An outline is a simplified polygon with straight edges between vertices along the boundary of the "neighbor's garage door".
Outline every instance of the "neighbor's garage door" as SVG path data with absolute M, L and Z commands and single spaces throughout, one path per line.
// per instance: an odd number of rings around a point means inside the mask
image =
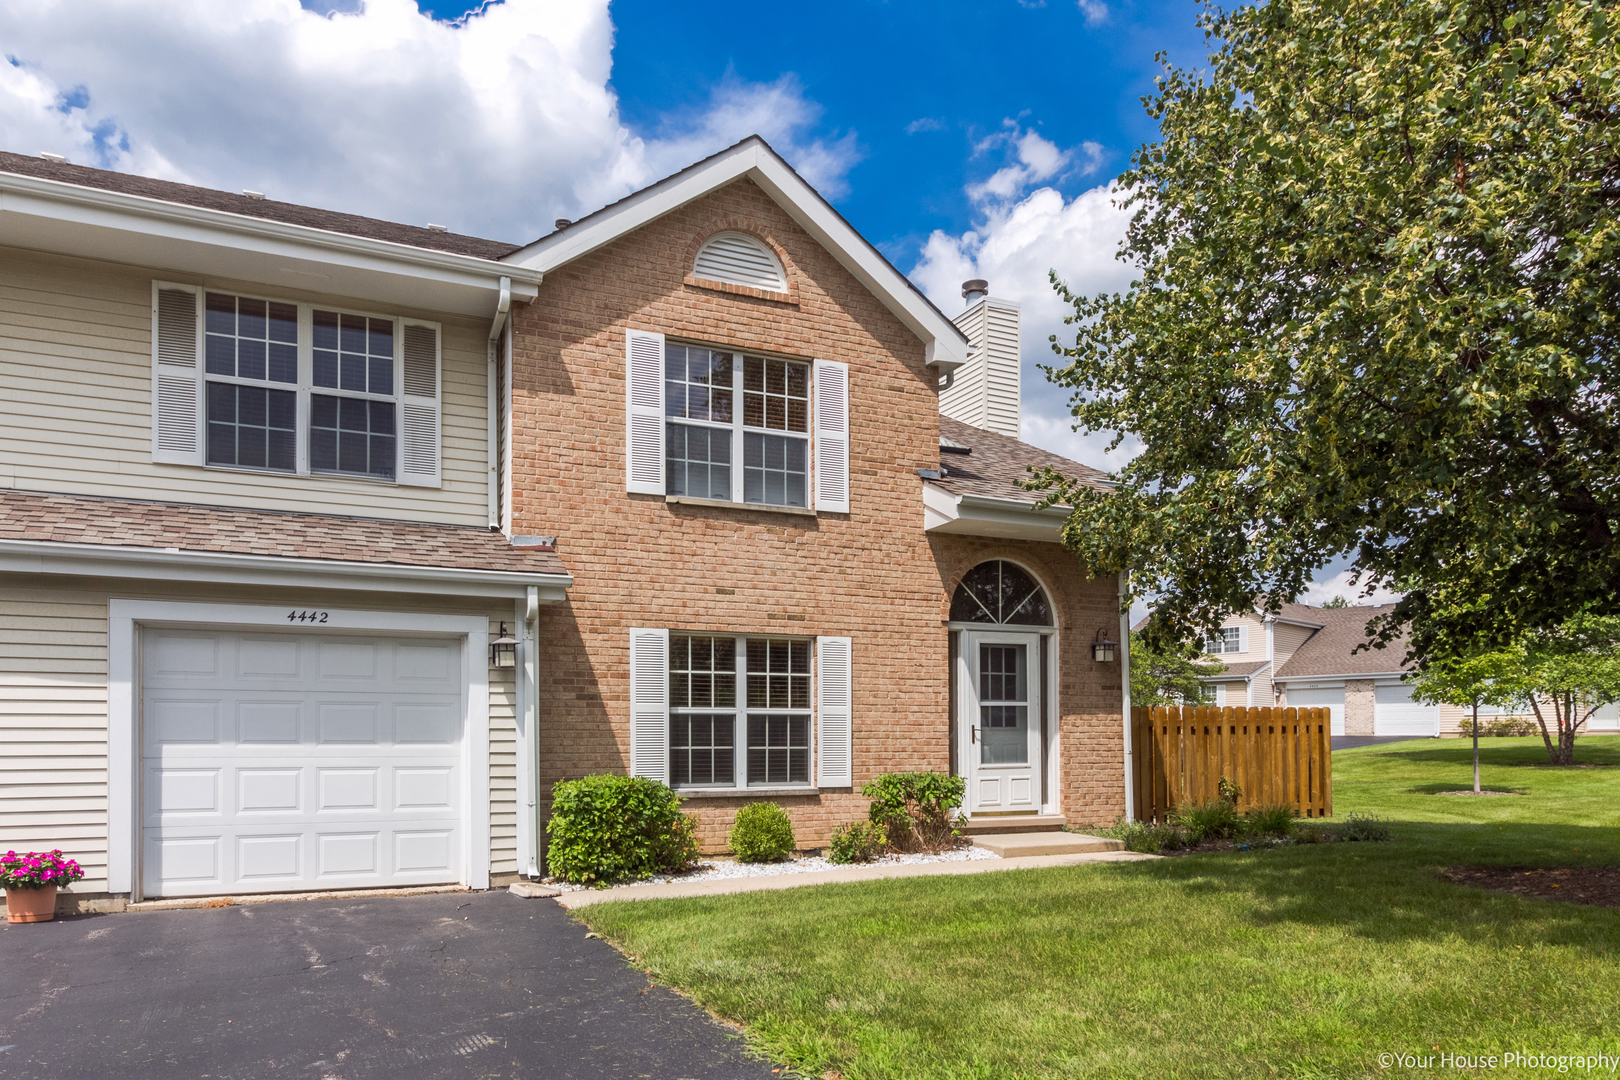
M 1330 735 L 1341 736 L 1345 734 L 1345 692 L 1342 686 L 1321 688 L 1289 688 L 1287 692 L 1287 706 L 1299 708 L 1326 708 L 1330 710 L 1331 726 Z
M 458 640 L 339 636 L 330 634 L 148 630 L 142 635 L 142 888 L 147 897 L 440 883 L 460 881 L 466 830 L 461 818 L 462 667 Z
M 1375 735 L 1438 736 L 1440 716 L 1440 707 L 1418 703 L 1412 701 L 1412 687 L 1401 684 L 1375 686 Z

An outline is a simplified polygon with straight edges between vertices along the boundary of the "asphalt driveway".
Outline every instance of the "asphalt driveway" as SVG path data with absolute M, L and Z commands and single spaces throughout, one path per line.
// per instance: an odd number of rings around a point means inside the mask
M 742 1042 L 683 998 L 650 982 L 549 900 L 526 900 L 502 892 L 338 901 L 305 901 L 199 910 L 131 913 L 0 927 L 0 1074 L 8 1078 L 211 1078 L 243 1080 L 270 1077 L 349 1080 L 364 1078 L 771 1078 L 771 1066 L 745 1056 Z

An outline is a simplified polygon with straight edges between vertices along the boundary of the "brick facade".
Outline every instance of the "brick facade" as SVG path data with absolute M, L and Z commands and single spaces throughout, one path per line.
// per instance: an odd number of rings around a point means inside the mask
M 948 600 L 960 576 L 982 559 L 1010 557 L 1034 570 L 1052 591 L 1058 617 L 1063 810 L 1075 824 L 1110 820 L 1123 810 L 1119 666 L 1093 663 L 1088 645 L 1098 626 L 1118 632 L 1116 584 L 1083 579 L 1059 545 L 925 534 L 918 469 L 938 468 L 937 393 L 921 342 L 759 188 L 744 178 L 547 275 L 536 301 L 513 316 L 513 532 L 558 536 L 558 553 L 576 579 L 566 603 L 541 610 L 539 759 L 542 798 L 558 779 L 626 770 L 629 752 L 629 628 L 639 626 L 694 632 L 851 636 L 854 648 L 855 788 L 777 800 L 791 813 L 801 846 L 820 846 L 834 824 L 866 814 L 860 784 L 881 771 L 948 768 Z M 756 509 L 683 505 L 625 491 L 625 329 L 651 330 L 692 342 L 850 364 L 851 513 L 807 516 Z M 781 252 L 791 281 L 790 301 L 691 284 L 688 272 L 697 243 L 721 228 L 752 232 Z M 691 801 L 706 850 L 722 849 L 740 798 Z

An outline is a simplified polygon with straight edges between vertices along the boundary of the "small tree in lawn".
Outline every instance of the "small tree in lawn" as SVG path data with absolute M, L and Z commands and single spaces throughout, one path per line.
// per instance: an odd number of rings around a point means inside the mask
M 1195 646 L 1184 643 L 1176 643 L 1163 647 L 1152 646 L 1144 634 L 1132 632 L 1130 638 L 1130 662 L 1131 700 L 1133 706 L 1197 705 L 1206 702 L 1208 689 L 1201 679 L 1220 674 L 1226 668 L 1222 662 L 1202 659 L 1203 655 Z
M 1554 629 L 1528 632 L 1520 641 L 1523 671 L 1515 681 L 1517 702 L 1528 706 L 1537 718 L 1552 765 L 1572 765 L 1574 742 L 1579 729 L 1599 707 L 1620 700 L 1620 617 L 1579 614 Z
M 1519 699 L 1525 669 L 1522 653 L 1515 651 L 1498 651 L 1468 656 L 1433 660 L 1408 679 L 1413 685 L 1413 699 L 1433 704 L 1448 704 L 1472 709 L 1473 788 L 1475 795 L 1481 792 L 1479 745 L 1479 711 L 1482 705 L 1500 706 Z

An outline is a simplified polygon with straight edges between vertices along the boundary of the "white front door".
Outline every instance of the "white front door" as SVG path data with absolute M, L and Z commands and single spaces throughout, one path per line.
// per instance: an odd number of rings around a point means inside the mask
M 462 810 L 463 679 L 460 640 L 327 634 L 155 629 L 142 633 L 141 891 L 149 897 L 451 883 L 462 879 L 468 839 Z
M 1039 667 L 1040 637 L 1035 634 L 991 632 L 963 632 L 959 676 L 961 714 L 959 726 L 965 743 L 962 759 L 967 763 L 967 807 L 968 813 L 1037 812 L 1041 809 L 1042 717 Z

